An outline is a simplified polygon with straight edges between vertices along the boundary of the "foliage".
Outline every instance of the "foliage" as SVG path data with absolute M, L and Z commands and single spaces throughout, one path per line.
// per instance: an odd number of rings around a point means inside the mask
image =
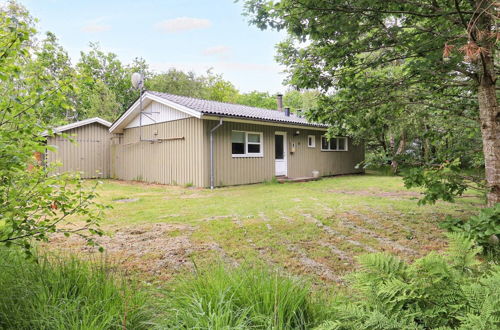
M 481 250 L 475 246 L 474 242 L 463 235 L 452 234 L 447 255 L 443 256 L 433 252 L 409 264 L 396 257 L 381 253 L 371 254 L 360 257 L 361 270 L 352 274 L 353 287 L 357 293 L 350 303 L 339 304 L 334 310 L 335 318 L 317 329 L 475 329 L 492 329 L 500 327 L 500 267 L 494 266 L 490 269 L 483 270 L 482 265 L 475 257 Z
M 493 206 L 495 207 L 481 209 L 478 215 L 470 217 L 469 219 L 465 220 L 458 219 L 448 216 L 444 222 L 440 223 L 440 226 L 453 232 L 460 232 L 479 243 L 487 252 L 491 252 L 498 255 L 500 251 L 500 246 L 499 242 L 500 236 L 500 203 Z
M 454 202 L 457 195 L 462 195 L 465 190 L 469 188 L 485 192 L 483 180 L 471 175 L 464 175 L 463 170 L 461 169 L 459 159 L 454 160 L 432 168 L 411 168 L 406 174 L 404 178 L 405 187 L 409 188 L 416 187 L 424 187 L 424 197 L 419 200 L 419 204 L 424 204 L 428 203 L 433 204 L 439 199 L 450 202 Z
M 203 93 L 204 82 L 202 78 L 198 76 L 193 72 L 185 72 L 172 68 L 163 73 L 153 74 L 150 78 L 145 80 L 146 89 L 155 91 L 168 93 L 178 95 L 195 97 L 200 98 L 202 97 Z
M 286 31 L 290 37 L 278 45 L 278 61 L 287 67 L 289 83 L 297 88 L 318 90 L 322 92 L 318 107 L 309 112 L 309 118 L 331 124 L 331 134 L 346 134 L 367 142 L 367 146 L 378 155 L 379 164 L 390 163 L 396 173 L 401 162 L 411 166 L 433 166 L 460 157 L 464 166 L 482 166 L 485 161 L 489 202 L 500 197 L 498 169 L 498 146 L 495 142 L 498 135 L 498 118 L 495 70 L 495 53 L 498 40 L 495 22 L 498 18 L 495 2 L 491 0 L 463 1 L 440 1 L 360 0 L 355 2 L 343 0 L 306 0 L 298 2 L 293 0 L 270 1 L 264 0 L 246 0 L 246 12 L 251 22 L 262 29 L 269 28 Z M 481 142 L 485 147 L 482 155 Z
M 150 320 L 150 313 L 146 310 L 147 302 L 145 294 L 135 291 L 133 287 L 125 282 L 116 280 L 104 262 L 91 263 L 79 261 L 75 258 L 66 258 L 43 255 L 36 258 L 37 262 L 31 259 L 26 259 L 21 252 L 16 249 L 0 249 L 0 328 L 5 329 L 142 329 L 148 328 L 145 322 Z
M 300 280 L 261 268 L 240 267 L 233 269 L 218 266 L 198 273 L 182 280 L 175 288 L 170 298 L 166 300 L 167 312 L 167 318 L 161 326 L 162 328 L 205 329 L 304 329 L 309 328 L 321 318 L 322 306 L 312 300 L 309 286 Z
M 87 118 L 93 116 L 100 116 L 109 120 L 114 120 L 136 99 L 138 95 L 137 91 L 132 88 L 130 78 L 132 70 L 124 66 L 115 53 L 106 53 L 101 50 L 99 44 L 95 43 L 90 43 L 91 50 L 87 53 L 81 51 L 81 56 L 79 61 L 76 65 L 77 74 L 76 83 L 78 87 L 77 106 L 80 118 L 79 119 Z
M 44 132 L 43 115 L 50 109 L 61 108 L 66 109 L 70 106 L 66 95 L 72 92 L 72 86 L 51 76 L 53 70 L 45 70 L 38 59 L 34 61 L 32 57 L 32 39 L 35 32 L 31 25 L 32 21 L 26 10 L 12 2 L 0 10 L 0 78 L 1 82 L 0 89 L 2 96 L 0 100 L 0 217 L 0 244 L 14 244 L 21 245 L 29 252 L 31 238 L 38 240 L 47 240 L 49 234 L 54 232 L 75 233 L 85 237 L 85 233 L 101 234 L 97 223 L 105 206 L 94 202 L 97 193 L 92 189 L 84 188 L 78 177 L 66 174 L 54 175 L 55 168 L 41 166 L 39 156 L 46 152 Z M 65 229 L 58 227 L 72 215 L 82 215 L 83 225 Z

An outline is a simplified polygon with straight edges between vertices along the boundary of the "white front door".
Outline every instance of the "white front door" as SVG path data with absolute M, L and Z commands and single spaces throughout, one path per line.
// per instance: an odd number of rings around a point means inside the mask
M 287 145 L 286 132 L 275 132 L 275 176 L 287 176 Z

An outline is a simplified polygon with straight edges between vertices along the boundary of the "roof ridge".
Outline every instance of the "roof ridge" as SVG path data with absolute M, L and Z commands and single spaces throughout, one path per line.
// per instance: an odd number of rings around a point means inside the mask
M 182 95 L 163 92 L 154 91 L 150 90 L 148 90 L 144 92 L 148 92 L 160 94 L 165 94 L 170 96 L 183 97 L 196 100 L 217 103 L 223 105 L 234 105 L 246 107 L 250 108 L 255 109 L 270 111 L 274 111 L 279 112 L 279 110 L 277 109 L 264 108 L 253 106 L 237 103 L 224 102 L 220 101 L 205 99 L 197 97 L 188 96 Z

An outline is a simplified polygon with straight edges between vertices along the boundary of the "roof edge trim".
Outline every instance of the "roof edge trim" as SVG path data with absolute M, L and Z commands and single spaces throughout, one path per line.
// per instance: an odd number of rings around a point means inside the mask
M 157 102 L 170 107 L 174 109 L 192 116 L 197 118 L 201 118 L 201 113 L 193 109 L 186 107 L 174 102 L 165 99 L 152 94 L 146 91 L 142 97 L 143 103 L 145 99 Z M 127 110 L 127 111 L 120 116 L 111 126 L 110 124 L 109 132 L 112 133 L 119 129 L 126 118 L 133 114 L 136 111 L 140 104 L 139 97 Z

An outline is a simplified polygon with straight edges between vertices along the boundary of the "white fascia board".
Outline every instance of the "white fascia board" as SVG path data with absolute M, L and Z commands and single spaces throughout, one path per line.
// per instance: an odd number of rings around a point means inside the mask
M 109 128 L 112 124 L 109 122 L 103 119 L 98 117 L 93 117 L 95 118 L 91 118 L 80 121 L 65 125 L 53 128 L 53 132 L 55 133 L 59 133 L 72 129 L 91 124 L 96 123 L 98 123 Z M 49 132 L 43 132 L 42 136 L 47 136 Z
M 159 102 L 157 103 L 163 104 L 179 111 L 187 114 L 197 118 L 201 118 L 201 114 L 200 112 L 173 102 L 151 94 L 146 91 L 143 95 L 143 102 L 147 100 L 152 101 Z M 112 133 L 116 132 L 120 127 L 123 130 L 122 124 L 125 120 L 127 118 L 134 114 L 140 105 L 140 100 L 138 99 L 114 124 L 110 127 L 109 132 Z
M 183 106 L 179 104 L 165 99 L 148 93 L 146 93 L 147 97 L 151 100 L 158 102 L 182 112 L 186 113 L 190 115 L 199 119 L 203 115 L 199 111 Z

